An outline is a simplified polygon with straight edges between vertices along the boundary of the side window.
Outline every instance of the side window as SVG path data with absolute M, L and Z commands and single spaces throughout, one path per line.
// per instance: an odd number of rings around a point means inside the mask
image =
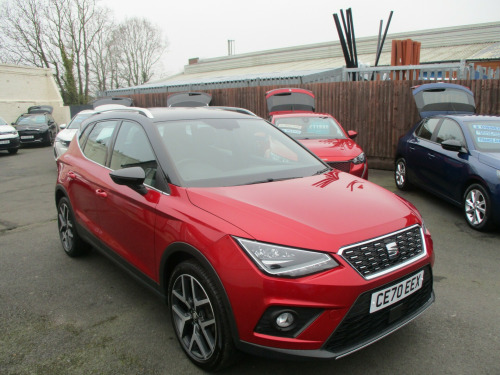
M 450 119 L 445 119 L 441 125 L 439 129 L 437 134 L 436 141 L 440 144 L 445 141 L 450 140 L 458 140 L 465 148 L 465 141 L 464 136 L 460 127 L 456 122 Z
M 84 147 L 83 152 L 86 157 L 102 165 L 105 165 L 106 161 L 108 147 L 111 141 L 113 133 L 117 123 L 116 121 L 104 121 L 96 124 L 90 131 L 89 135 Z
M 430 118 L 432 119 L 425 120 L 419 127 L 416 132 L 416 135 L 421 138 L 425 139 L 430 140 L 435 129 L 440 120 L 439 118 Z
M 88 125 L 83 129 L 79 137 L 79 142 L 80 146 L 82 149 L 82 151 L 84 147 L 88 138 L 89 134 L 93 127 L 93 125 Z
M 124 121 L 121 126 L 118 133 L 112 154 L 110 168 L 114 170 L 124 168 L 137 166 L 141 167 L 145 171 L 146 177 L 144 183 L 153 187 L 155 181 L 157 166 L 156 159 L 148 138 L 142 127 L 138 124 L 133 122 Z

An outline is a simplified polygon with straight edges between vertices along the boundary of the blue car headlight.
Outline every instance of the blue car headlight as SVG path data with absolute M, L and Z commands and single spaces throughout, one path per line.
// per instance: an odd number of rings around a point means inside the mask
M 362 153 L 358 155 L 358 156 L 353 159 L 352 158 L 352 163 L 355 164 L 361 164 L 365 163 L 366 159 L 366 157 L 364 153 L 362 151 Z
M 235 238 L 236 240 L 258 267 L 264 272 L 273 276 L 294 278 L 305 276 L 334 268 L 340 265 L 331 257 L 327 254 L 319 252 L 299 249 L 265 243 L 239 238 Z

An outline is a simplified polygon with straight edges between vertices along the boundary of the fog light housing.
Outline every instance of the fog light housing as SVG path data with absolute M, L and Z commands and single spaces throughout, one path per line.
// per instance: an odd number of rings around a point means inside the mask
M 280 337 L 287 337 L 291 338 L 296 337 L 310 325 L 324 310 L 316 308 L 308 308 L 289 306 L 272 306 L 266 310 L 255 327 L 254 331 L 258 333 Z
M 280 313 L 275 319 L 275 325 L 276 325 L 278 329 L 290 329 L 293 325 L 295 322 L 295 317 L 293 313 L 289 311 L 287 311 Z

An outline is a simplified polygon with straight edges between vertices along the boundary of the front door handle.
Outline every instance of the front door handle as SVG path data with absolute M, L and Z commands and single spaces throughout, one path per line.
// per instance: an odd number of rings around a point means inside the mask
M 105 191 L 101 189 L 96 189 L 95 191 L 96 195 L 102 198 L 106 198 L 107 196 L 107 195 L 106 191 Z

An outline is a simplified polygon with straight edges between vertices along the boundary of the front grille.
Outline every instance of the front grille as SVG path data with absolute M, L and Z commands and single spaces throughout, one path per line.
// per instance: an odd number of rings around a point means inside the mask
M 425 247 L 425 242 L 422 237 L 422 232 L 420 226 L 416 225 L 415 226 L 374 239 L 357 244 L 344 247 L 339 250 L 339 254 L 355 269 L 366 279 L 371 279 L 387 272 L 392 269 L 401 267 L 410 263 L 424 256 L 426 252 Z M 390 258 L 388 251 L 388 246 L 398 249 L 399 253 Z
M 328 165 L 333 168 L 345 172 L 350 172 L 350 161 L 346 162 L 327 162 Z
M 433 301 L 433 281 L 432 272 L 430 266 L 426 266 L 424 269 L 423 285 L 421 289 L 405 298 L 399 303 L 371 314 L 369 313 L 372 293 L 398 283 L 420 272 L 420 270 L 412 274 L 372 291 L 366 292 L 359 296 L 357 300 L 336 330 L 324 345 L 324 349 L 335 354 L 336 357 L 344 355 L 361 348 L 382 337 L 412 320 L 427 308 Z

